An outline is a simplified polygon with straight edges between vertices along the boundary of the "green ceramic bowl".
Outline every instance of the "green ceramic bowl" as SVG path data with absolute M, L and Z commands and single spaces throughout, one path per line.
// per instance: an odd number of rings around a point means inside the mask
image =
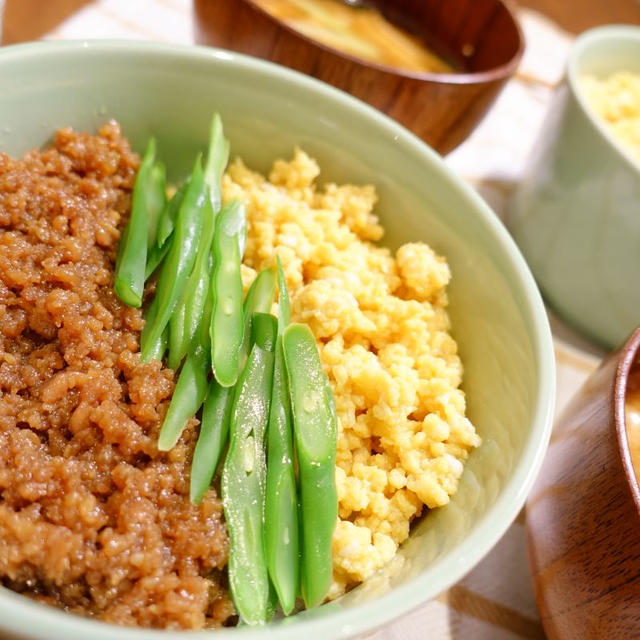
M 334 603 L 258 629 L 228 629 L 214 632 L 215 638 L 336 640 L 353 636 L 386 623 L 436 596 L 467 573 L 495 544 L 518 513 L 542 461 L 549 435 L 554 401 L 554 363 L 551 336 L 541 298 L 525 262 L 500 222 L 478 195 L 447 169 L 438 155 L 396 123 L 362 103 L 319 82 L 278 66 L 224 51 L 129 42 L 41 43 L 0 49 L 0 149 L 13 155 L 47 142 L 54 128 L 66 125 L 92 130 L 108 118 L 117 118 L 138 150 L 153 133 L 171 176 L 184 176 L 197 150 L 204 147 L 212 110 L 220 110 L 233 150 L 253 166 L 265 170 L 273 158 L 289 154 L 298 144 L 319 159 L 325 180 L 373 182 L 380 192 L 379 213 L 388 232 L 385 241 L 391 248 L 405 241 L 425 240 L 448 258 L 454 276 L 449 295 L 452 326 L 466 369 L 464 382 L 470 415 L 484 440 L 482 446 L 472 454 L 453 502 L 419 522 L 394 562 L 372 579 Z M 78 617 L 36 603 L 0 587 L 0 637 L 34 640 L 95 640 L 192 639 L 194 634 L 125 629 Z
M 512 202 L 510 226 L 548 302 L 566 320 L 604 346 L 614 347 L 623 342 L 640 321 L 640 288 L 637 283 L 640 270 L 640 163 L 618 143 L 588 106 L 580 89 L 580 79 L 585 73 L 604 78 L 621 69 L 640 74 L 640 27 L 608 26 L 587 31 L 577 39 L 570 56 L 565 84 L 559 92 L 544 127 L 527 175 Z

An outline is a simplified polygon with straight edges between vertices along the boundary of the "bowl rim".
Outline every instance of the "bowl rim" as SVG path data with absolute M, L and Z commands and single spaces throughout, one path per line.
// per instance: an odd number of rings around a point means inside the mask
M 632 460 L 627 432 L 626 415 L 626 404 L 627 390 L 630 374 L 640 353 L 640 326 L 633 331 L 621 349 L 616 369 L 613 392 L 614 422 L 619 453 L 624 473 L 635 504 L 636 510 L 640 517 L 640 484 Z
M 567 67 L 567 83 L 581 110 L 594 129 L 606 143 L 613 147 L 626 164 L 640 176 L 640 160 L 636 160 L 628 149 L 613 134 L 603 120 L 589 104 L 580 85 L 580 68 L 582 57 L 588 50 L 606 47 L 607 43 L 613 40 L 635 42 L 640 56 L 640 27 L 629 25 L 620 24 L 599 26 L 588 30 L 579 35 L 572 48 L 569 57 Z
M 535 397 L 530 436 L 523 446 L 519 462 L 506 482 L 501 493 L 476 524 L 472 532 L 452 550 L 433 564 L 442 578 L 434 585 L 428 570 L 370 602 L 324 616 L 302 615 L 272 626 L 214 631 L 221 640 L 237 637 L 247 640 L 263 640 L 277 636 L 278 640 L 297 640 L 306 633 L 309 640 L 346 639 L 378 628 L 423 605 L 461 579 L 494 547 L 521 510 L 541 466 L 549 442 L 555 405 L 555 359 L 550 327 L 541 296 L 526 262 L 504 225 L 477 192 L 447 167 L 441 156 L 397 122 L 356 98 L 316 79 L 267 61 L 225 50 L 205 47 L 127 40 L 82 40 L 78 41 L 41 41 L 0 48 L 0 66 L 21 60 L 36 61 L 44 55 L 65 57 L 126 55 L 128 59 L 150 55 L 190 64 L 230 65 L 235 68 L 271 77 L 276 81 L 296 85 L 343 110 L 366 118 L 386 132 L 395 145 L 403 147 L 407 155 L 418 156 L 435 176 L 455 188 L 502 250 L 512 270 L 514 294 L 518 296 L 535 366 Z M 122 627 L 73 615 L 33 601 L 9 590 L 0 587 L 0 628 L 18 636 L 49 640 L 157 640 L 159 630 Z M 169 640 L 191 640 L 198 635 L 209 635 L 207 631 L 163 631 L 162 635 Z
M 515 15 L 515 9 L 509 0 L 495 0 L 506 12 L 517 34 L 518 44 L 516 50 L 509 60 L 502 64 L 483 71 L 462 73 L 442 73 L 413 71 L 377 62 L 369 61 L 321 42 L 292 27 L 286 21 L 275 16 L 259 4 L 257 0 L 238 0 L 245 3 L 281 28 L 296 36 L 312 46 L 328 52 L 336 56 L 347 60 L 362 67 L 369 68 L 395 76 L 427 82 L 456 85 L 469 85 L 493 82 L 507 78 L 513 74 L 518 66 L 524 53 L 525 39 L 521 26 Z

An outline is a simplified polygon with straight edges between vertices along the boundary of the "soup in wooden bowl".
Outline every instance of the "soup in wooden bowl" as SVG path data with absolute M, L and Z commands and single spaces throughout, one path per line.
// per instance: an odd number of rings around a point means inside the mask
M 524 40 L 516 19 L 501 0 L 450 0 L 444 12 L 438 0 L 373 0 L 366 2 L 367 8 L 348 7 L 336 0 L 194 0 L 196 41 L 261 57 L 316 77 L 367 102 L 400 122 L 441 153 L 449 152 L 464 140 L 481 120 L 519 63 L 524 47 Z

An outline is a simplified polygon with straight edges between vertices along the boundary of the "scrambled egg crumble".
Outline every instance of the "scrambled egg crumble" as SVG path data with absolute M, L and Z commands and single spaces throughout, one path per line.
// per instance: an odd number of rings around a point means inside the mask
M 399 545 L 408 537 L 410 524 L 424 509 L 446 505 L 456 490 L 468 453 L 481 442 L 472 424 L 465 416 L 465 396 L 459 388 L 463 368 L 449 330 L 446 287 L 451 277 L 447 262 L 422 243 L 409 243 L 399 248 L 394 257 L 389 250 L 372 244 L 383 236 L 383 230 L 372 211 L 377 198 L 373 187 L 329 184 L 320 189 L 314 182 L 320 171 L 315 161 L 298 149 L 290 162 L 276 160 L 268 178 L 249 170 L 237 159 L 224 177 L 224 199 L 241 198 L 247 203 L 248 232 L 243 269 L 244 288 L 248 288 L 258 270 L 273 265 L 276 252 L 281 258 L 291 296 L 292 321 L 307 322 L 317 339 L 322 361 L 334 393 L 339 423 L 336 476 L 339 501 L 339 518 L 333 539 L 334 577 L 330 597 L 335 597 L 371 575 L 394 556 Z
M 620 71 L 603 80 L 590 76 L 583 77 L 581 83 L 583 92 L 590 106 L 605 123 L 615 137 L 632 155 L 636 161 L 640 162 L 640 75 L 625 71 Z

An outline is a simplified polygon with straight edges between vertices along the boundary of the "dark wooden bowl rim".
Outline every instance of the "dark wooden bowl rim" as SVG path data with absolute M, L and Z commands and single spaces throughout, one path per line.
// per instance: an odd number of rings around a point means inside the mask
M 640 326 L 632 334 L 624 345 L 617 365 L 614 386 L 614 420 L 618 446 L 623 467 L 639 517 L 640 515 L 640 489 L 632 461 L 626 429 L 625 404 L 627 387 L 630 373 L 637 355 L 640 348 Z
M 509 3 L 503 0 L 498 0 L 505 10 L 517 32 L 518 38 L 518 48 L 510 60 L 503 64 L 488 70 L 469 73 L 439 73 L 415 72 L 388 65 L 371 62 L 327 45 L 309 37 L 288 25 L 285 21 L 274 16 L 257 4 L 255 0 L 239 0 L 248 4 L 253 8 L 284 29 L 314 46 L 357 64 L 395 75 L 425 81 L 447 84 L 471 84 L 495 81 L 510 76 L 518 66 L 524 50 L 524 36 L 518 21 L 514 18 L 514 12 Z

